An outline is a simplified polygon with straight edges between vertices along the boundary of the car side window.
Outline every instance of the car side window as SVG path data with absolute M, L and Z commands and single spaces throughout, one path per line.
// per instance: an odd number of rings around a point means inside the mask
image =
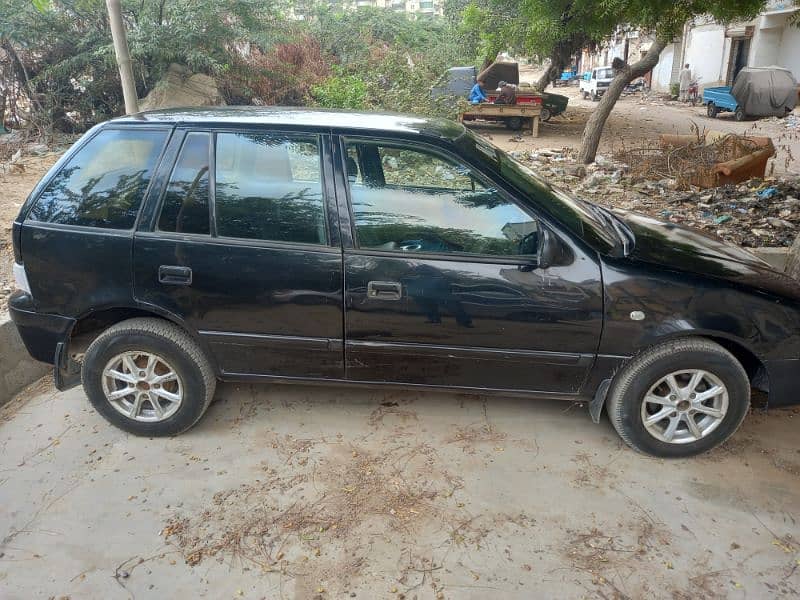
M 216 142 L 215 197 L 217 232 L 219 236 L 238 238 L 314 244 L 327 244 L 318 138 L 311 136 L 299 136 L 279 134 L 218 133 Z
M 158 230 L 181 233 L 210 234 L 209 201 L 209 144 L 210 134 L 203 132 L 193 132 L 186 135 L 165 192 L 158 224 Z
M 496 256 L 534 255 L 537 251 L 539 226 L 536 220 L 493 188 L 482 185 L 468 167 L 428 151 L 384 144 L 354 142 L 347 145 L 347 157 L 356 161 L 359 166 L 359 177 L 349 181 L 357 240 L 360 248 L 405 252 L 462 253 Z
M 30 219 L 43 222 L 113 229 L 132 229 L 156 164 L 167 137 L 168 132 L 161 130 L 110 129 L 99 132 L 71 158 L 50 182 L 37 199 L 29 214 Z

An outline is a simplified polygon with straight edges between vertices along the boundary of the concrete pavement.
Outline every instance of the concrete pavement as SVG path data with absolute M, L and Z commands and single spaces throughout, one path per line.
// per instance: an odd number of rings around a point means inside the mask
M 800 411 L 792 409 L 751 414 L 731 444 L 695 460 L 666 461 L 640 456 L 621 444 L 607 421 L 593 426 L 584 408 L 569 404 L 459 395 L 307 387 L 221 385 L 209 412 L 196 428 L 174 439 L 141 439 L 119 432 L 94 413 L 80 388 L 59 394 L 44 380 L 0 410 L 0 598 L 279 598 L 665 598 L 796 598 L 800 590 Z

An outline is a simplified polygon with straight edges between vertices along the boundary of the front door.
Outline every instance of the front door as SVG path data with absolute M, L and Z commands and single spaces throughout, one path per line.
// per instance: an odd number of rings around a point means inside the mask
M 602 325 L 602 289 L 597 259 L 566 243 L 562 261 L 547 268 L 537 268 L 538 241 L 545 226 L 534 213 L 492 185 L 488 179 L 442 151 L 390 142 L 346 139 L 341 147 L 353 222 L 353 248 L 345 248 L 346 348 L 347 377 L 354 380 L 544 392 L 548 394 L 577 394 L 595 356 Z
M 177 136 L 171 149 L 176 158 L 166 169 L 163 193 L 149 220 L 136 234 L 134 246 L 135 293 L 138 301 L 181 318 L 209 346 L 223 374 L 240 375 L 340 378 L 344 376 L 342 340 L 342 266 L 338 232 L 331 227 L 323 175 L 328 169 L 328 136 L 270 131 L 187 131 Z

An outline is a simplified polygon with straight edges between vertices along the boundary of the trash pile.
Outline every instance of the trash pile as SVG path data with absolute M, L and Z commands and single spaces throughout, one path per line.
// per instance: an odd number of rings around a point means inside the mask
M 714 165 L 741 158 L 762 148 L 754 139 L 734 134 L 728 134 L 711 141 L 706 141 L 706 136 L 698 133 L 696 139 L 685 144 L 667 148 L 650 144 L 631 148 L 623 148 L 614 153 L 614 159 L 624 164 L 630 165 L 631 176 L 645 178 L 674 178 L 681 190 L 691 189 L 692 185 L 713 186 L 715 182 L 712 173 Z
M 653 174 L 648 178 L 624 162 L 599 155 L 591 166 L 575 163 L 573 149 L 560 149 L 540 149 L 529 152 L 516 152 L 512 154 L 554 185 L 570 192 L 581 198 L 606 206 L 639 212 L 659 219 L 692 227 L 745 247 L 790 246 L 800 231 L 800 178 L 788 176 L 753 179 L 738 185 L 728 185 L 710 189 L 691 188 L 682 191 L 679 180 L 665 173 Z

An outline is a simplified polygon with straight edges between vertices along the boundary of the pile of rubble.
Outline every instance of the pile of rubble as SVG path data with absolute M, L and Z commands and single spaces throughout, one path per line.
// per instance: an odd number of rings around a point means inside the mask
M 706 189 L 694 188 L 682 191 L 677 180 L 670 178 L 651 180 L 632 174 L 629 165 L 600 156 L 590 165 L 577 164 L 570 149 L 541 149 L 530 152 L 514 152 L 515 158 L 527 164 L 554 185 L 570 192 L 581 198 L 607 206 L 640 212 L 662 220 L 693 227 L 746 247 L 790 246 L 800 231 L 800 178 L 790 176 L 751 180 L 742 184 Z

